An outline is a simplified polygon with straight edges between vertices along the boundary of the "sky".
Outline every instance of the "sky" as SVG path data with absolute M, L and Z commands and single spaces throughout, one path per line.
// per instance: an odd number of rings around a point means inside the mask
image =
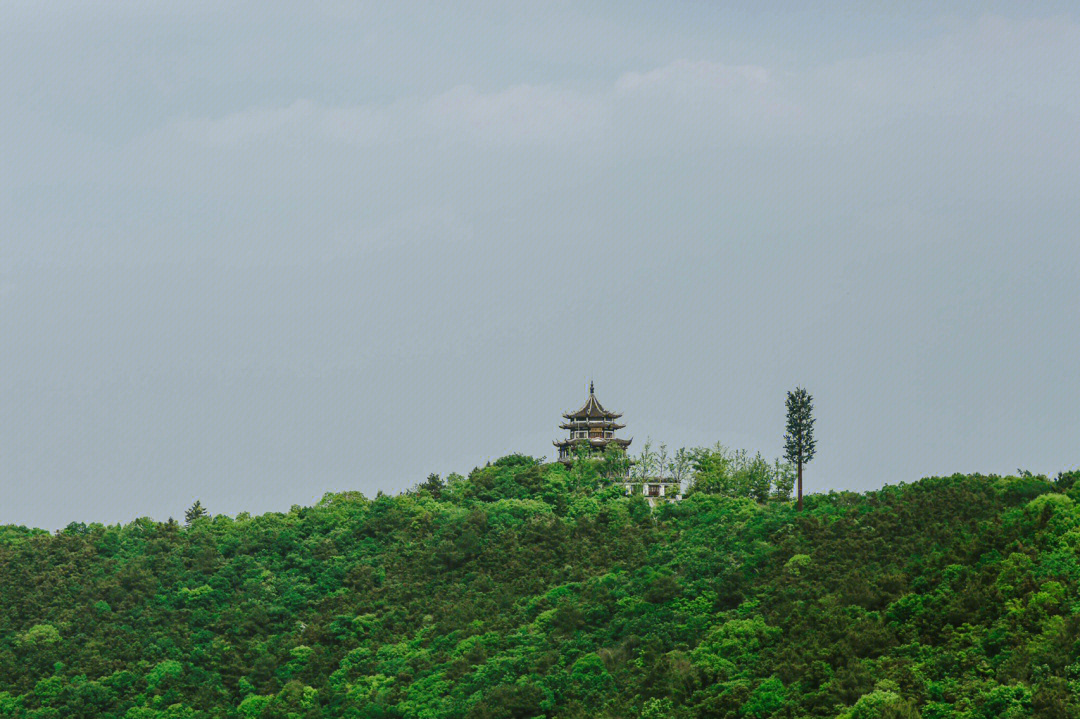
M 602 403 L 624 413 L 625 437 L 677 447 L 716 443 L 781 455 L 786 391 L 802 385 L 814 395 L 818 454 L 806 471 L 807 491 L 863 490 L 957 472 L 1050 474 L 1080 466 L 1080 18 L 1073 3 L 634 3 L 0 2 L 0 522 L 57 529 L 73 521 L 110 523 L 178 517 L 198 498 L 213 513 L 284 511 L 333 491 L 401 492 L 433 473 L 462 472 L 515 451 L 552 458 L 560 414 L 581 405 L 590 378 Z

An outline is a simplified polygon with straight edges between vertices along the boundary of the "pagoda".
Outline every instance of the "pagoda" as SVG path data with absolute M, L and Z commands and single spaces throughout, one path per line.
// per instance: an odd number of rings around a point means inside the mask
M 623 415 L 605 409 L 595 397 L 594 384 L 590 381 L 587 399 L 580 409 L 562 415 L 565 421 L 559 428 L 568 430 L 570 434 L 568 438 L 552 442 L 559 448 L 558 461 L 569 464 L 574 460 L 579 445 L 587 445 L 589 454 L 602 454 L 610 443 L 624 450 L 630 445 L 632 440 L 614 437 L 616 431 L 626 426 L 615 421 Z

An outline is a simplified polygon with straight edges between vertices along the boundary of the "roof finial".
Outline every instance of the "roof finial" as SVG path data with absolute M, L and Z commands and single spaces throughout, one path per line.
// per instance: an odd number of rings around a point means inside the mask
M 592 380 L 590 380 L 589 387 L 589 394 L 590 396 L 594 395 L 594 384 Z

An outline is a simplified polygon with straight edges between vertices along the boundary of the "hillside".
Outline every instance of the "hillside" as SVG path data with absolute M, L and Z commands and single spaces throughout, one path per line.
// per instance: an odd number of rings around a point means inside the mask
M 789 503 L 699 494 L 651 510 L 641 497 L 626 498 L 589 468 L 568 470 L 514 455 L 447 484 L 398 496 L 327 495 L 317 506 L 277 514 L 199 519 L 191 527 L 140 519 L 125 526 L 73 525 L 55 535 L 16 527 L 0 527 L 0 717 L 713 717 L 1080 717 L 1080 484 L 1075 473 L 1056 478 L 947 476 L 862 494 L 810 495 L 801 515 Z

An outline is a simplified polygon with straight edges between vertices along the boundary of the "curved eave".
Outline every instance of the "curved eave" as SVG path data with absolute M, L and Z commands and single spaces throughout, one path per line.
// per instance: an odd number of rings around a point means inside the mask
M 611 438 L 572 438 L 574 439 L 557 440 L 553 441 L 553 445 L 559 447 L 569 446 L 587 442 L 592 445 L 597 446 L 602 446 L 610 443 L 614 443 L 622 447 L 629 446 L 633 439 Z
M 586 412 L 583 408 L 575 412 L 564 413 L 562 417 L 568 420 L 613 420 L 621 417 L 623 413 L 618 413 L 606 411 L 599 413 L 594 412 L 592 413 Z
M 564 414 L 563 416 L 568 419 L 597 419 L 622 416 L 621 414 L 612 412 L 604 408 L 602 404 L 597 399 L 590 384 L 590 392 L 585 402 L 578 410 Z

